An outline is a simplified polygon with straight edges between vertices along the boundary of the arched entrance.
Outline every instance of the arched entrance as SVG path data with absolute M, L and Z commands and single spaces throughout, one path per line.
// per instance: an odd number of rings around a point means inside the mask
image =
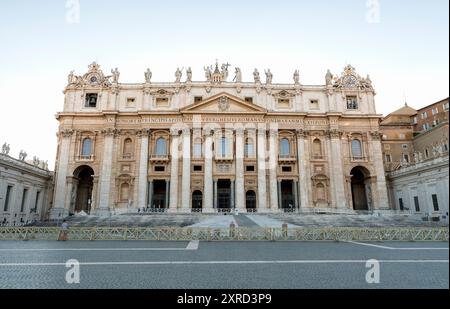
M 248 210 L 252 210 L 256 209 L 256 193 L 252 190 L 250 190 L 246 192 L 246 209 Z
M 202 192 L 198 190 L 197 190 L 192 193 L 192 209 L 197 210 L 203 209 L 202 208 Z
M 93 180 L 94 172 L 92 168 L 88 166 L 81 166 L 76 169 L 74 173 L 74 177 L 78 180 L 78 183 L 76 191 L 75 210 L 77 212 L 83 211 L 89 214 L 91 209 L 92 200 Z
M 351 173 L 351 187 L 353 207 L 354 210 L 370 210 L 371 198 L 370 172 L 365 168 L 361 166 L 357 166 L 352 169 L 350 175 Z

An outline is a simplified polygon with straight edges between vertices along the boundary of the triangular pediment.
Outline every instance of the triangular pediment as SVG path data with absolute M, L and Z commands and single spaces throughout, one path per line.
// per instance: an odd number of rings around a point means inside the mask
M 235 96 L 229 94 L 225 92 L 223 92 L 210 97 L 204 100 L 185 107 L 180 110 L 180 112 L 185 113 L 222 113 L 226 114 L 245 113 L 259 114 L 266 113 L 265 109 L 256 105 L 252 103 L 247 102 Z

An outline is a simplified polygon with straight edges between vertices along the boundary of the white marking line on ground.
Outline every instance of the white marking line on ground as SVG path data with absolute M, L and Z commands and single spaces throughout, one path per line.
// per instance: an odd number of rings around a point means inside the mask
M 80 262 L 79 265 L 91 266 L 114 265 L 194 265 L 217 264 L 335 264 L 344 263 L 348 264 L 353 263 L 366 263 L 368 260 L 288 260 L 248 261 L 242 260 L 244 261 L 149 261 L 115 262 Z M 449 263 L 449 260 L 377 260 L 381 263 Z M 0 266 L 52 266 L 65 266 L 67 263 L 60 263 L 56 262 L 52 263 L 36 263 L 0 263 Z
M 435 247 L 416 247 L 418 248 L 412 247 L 398 248 L 394 247 L 384 246 L 366 243 L 351 241 L 345 241 L 349 243 L 361 245 L 375 247 L 390 250 L 449 250 L 449 248 L 445 248 L 443 247 L 439 248 Z
M 197 250 L 200 242 L 195 240 L 188 243 L 187 247 L 183 248 L 20 248 L 0 249 L 0 252 L 11 252 L 18 251 L 16 252 L 31 251 L 180 251 L 193 250 Z

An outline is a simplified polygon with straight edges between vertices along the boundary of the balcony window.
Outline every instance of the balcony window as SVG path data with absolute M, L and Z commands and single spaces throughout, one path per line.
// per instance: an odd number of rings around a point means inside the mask
M 81 156 L 86 157 L 87 157 L 91 156 L 92 152 L 92 140 L 89 138 L 85 138 L 82 143 L 82 147 Z
M 357 159 L 361 159 L 362 157 L 362 149 L 360 140 L 354 139 L 351 143 L 352 154 L 353 158 Z
M 290 147 L 289 140 L 286 138 L 284 138 L 280 140 L 280 156 L 284 157 L 288 157 L 290 154 Z
M 85 107 L 96 107 L 97 103 L 98 95 L 97 93 L 87 93 L 85 99 Z
M 161 137 L 157 139 L 156 144 L 155 154 L 158 156 L 166 156 L 167 154 L 167 146 L 166 139 Z

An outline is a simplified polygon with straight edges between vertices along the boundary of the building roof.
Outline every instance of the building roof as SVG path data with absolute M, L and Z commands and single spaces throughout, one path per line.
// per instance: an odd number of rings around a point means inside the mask
M 399 115 L 412 116 L 417 114 L 417 110 L 414 109 L 408 106 L 406 102 L 405 105 L 401 108 L 389 114 L 388 116 L 391 115 Z

